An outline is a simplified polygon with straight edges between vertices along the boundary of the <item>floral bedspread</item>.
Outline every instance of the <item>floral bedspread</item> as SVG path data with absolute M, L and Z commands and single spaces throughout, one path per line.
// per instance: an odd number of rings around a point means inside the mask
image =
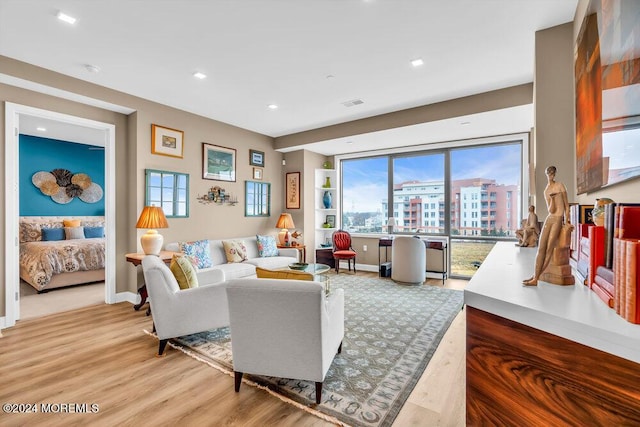
M 79 239 L 56 241 L 41 241 L 21 243 L 19 256 L 21 276 L 24 280 L 37 285 L 40 291 L 46 287 L 54 274 L 82 271 L 97 270 L 105 268 L 105 238 L 89 238 L 87 239 Z

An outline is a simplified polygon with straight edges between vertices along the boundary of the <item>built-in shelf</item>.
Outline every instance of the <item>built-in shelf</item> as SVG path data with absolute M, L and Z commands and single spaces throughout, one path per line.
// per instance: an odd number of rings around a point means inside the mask
M 315 189 L 315 219 L 314 223 L 315 227 L 315 249 L 327 249 L 321 247 L 321 244 L 329 242 L 334 231 L 339 228 L 338 207 L 339 199 L 337 186 L 337 171 L 334 169 L 316 169 L 314 185 Z M 328 209 L 324 206 L 323 197 L 327 190 L 331 195 L 331 205 Z M 327 220 L 327 216 L 333 216 L 335 223 L 335 227 L 328 228 L 324 228 L 323 225 Z M 330 182 L 330 187 L 324 187 L 327 183 L 327 177 Z

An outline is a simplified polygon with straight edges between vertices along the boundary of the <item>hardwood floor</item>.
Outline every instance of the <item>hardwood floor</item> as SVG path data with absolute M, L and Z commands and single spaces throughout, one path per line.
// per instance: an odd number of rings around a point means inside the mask
M 331 424 L 282 401 L 262 390 L 245 386 L 240 393 L 234 393 L 233 378 L 168 347 L 166 357 L 156 358 L 157 341 L 144 333 L 143 329 L 151 330 L 151 319 L 141 311 L 136 312 L 128 302 L 112 305 L 98 305 L 19 322 L 15 327 L 5 330 L 0 342 L 0 403 L 36 405 L 39 412 L 17 414 L 0 412 L 0 426 L 60 426 L 65 425 L 118 426 L 145 425 L 226 426 L 322 426 Z M 464 309 L 455 319 L 423 375 L 395 421 L 394 426 L 463 426 L 465 422 L 465 314 Z M 86 405 L 97 404 L 97 413 L 63 413 L 65 404 Z M 467 281 L 448 279 L 446 287 L 463 289 Z M 43 413 L 41 404 L 49 404 L 59 413 Z M 441 286 L 441 281 L 429 279 L 426 285 Z M 359 272 L 358 275 L 376 277 L 375 273 Z

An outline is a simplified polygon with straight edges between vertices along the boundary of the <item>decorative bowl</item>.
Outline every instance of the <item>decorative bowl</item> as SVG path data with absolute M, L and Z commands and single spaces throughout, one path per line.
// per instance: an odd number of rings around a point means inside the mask
M 309 265 L 306 263 L 291 263 L 293 264 L 289 264 L 289 268 L 295 270 L 303 270 Z
M 332 244 L 330 243 L 322 243 L 320 246 L 324 248 L 332 247 Z

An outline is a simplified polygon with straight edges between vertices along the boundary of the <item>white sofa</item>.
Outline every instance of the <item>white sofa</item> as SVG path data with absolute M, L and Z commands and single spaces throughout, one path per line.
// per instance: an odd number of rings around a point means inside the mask
M 286 268 L 288 265 L 299 261 L 299 251 L 294 248 L 280 248 L 278 251 L 278 256 L 268 257 L 260 257 L 258 251 L 256 235 L 248 237 L 229 238 L 216 240 L 209 240 L 209 245 L 212 264 L 211 268 L 197 269 L 197 274 L 199 283 L 211 283 L 215 278 L 216 271 L 222 271 L 224 274 L 224 280 L 229 280 L 239 278 L 256 278 L 256 265 L 262 268 L 271 269 Z M 239 263 L 228 263 L 222 242 L 224 240 L 238 240 L 243 241 L 247 249 L 247 260 Z M 180 248 L 178 242 L 173 242 L 165 245 L 165 250 L 170 251 L 179 252 Z M 209 277 L 211 272 L 213 272 L 214 278 Z

